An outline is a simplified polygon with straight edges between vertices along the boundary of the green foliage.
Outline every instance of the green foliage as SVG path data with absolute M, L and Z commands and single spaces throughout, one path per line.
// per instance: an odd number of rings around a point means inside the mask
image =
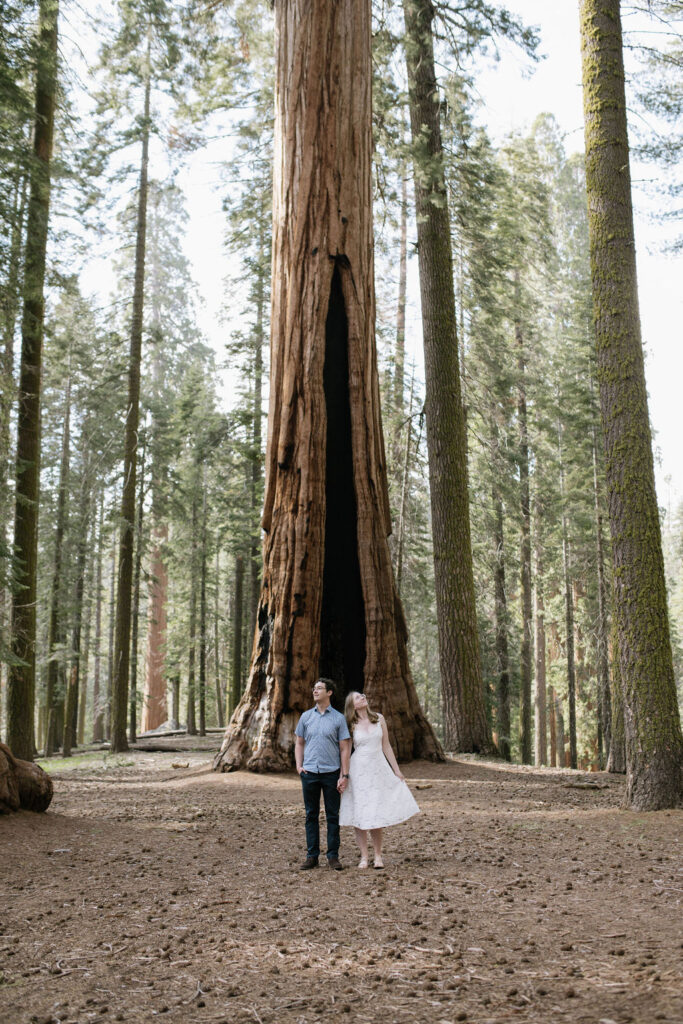
M 635 137 L 634 155 L 640 159 L 655 164 L 658 172 L 655 180 L 648 183 L 648 190 L 665 200 L 655 216 L 672 224 L 678 233 L 666 247 L 672 251 L 680 251 L 683 246 L 683 234 L 680 229 L 683 182 L 681 167 L 683 156 L 683 132 L 680 127 L 683 120 L 683 9 L 680 3 L 663 0 L 649 0 L 639 28 L 627 34 L 628 44 L 636 61 L 636 72 L 629 83 L 637 111 L 630 128 Z

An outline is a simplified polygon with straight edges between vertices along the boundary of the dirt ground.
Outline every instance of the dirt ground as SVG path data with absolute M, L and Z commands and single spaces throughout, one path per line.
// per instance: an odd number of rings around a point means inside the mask
M 303 808 L 298 777 L 211 773 L 209 749 L 107 757 L 94 753 L 51 764 L 56 796 L 47 814 L 23 813 L 0 819 L 0 1020 L 5 1024 L 119 1021 L 218 1022 L 261 1024 L 312 1024 L 317 1021 L 503 1024 L 507 1022 L 683 1022 L 683 870 L 681 862 L 683 811 L 636 814 L 620 809 L 623 781 L 610 776 L 514 767 L 464 758 L 439 766 L 416 761 L 404 769 L 422 812 L 407 824 L 386 831 L 386 871 L 358 871 L 351 830 L 342 830 L 343 872 L 297 870 L 304 851 Z M 599 789 L 567 788 L 581 781 L 597 782 Z

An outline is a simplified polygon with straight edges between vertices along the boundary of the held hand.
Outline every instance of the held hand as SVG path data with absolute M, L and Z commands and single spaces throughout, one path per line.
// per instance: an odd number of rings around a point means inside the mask
M 347 786 L 348 781 L 345 777 L 340 777 L 337 784 L 337 788 L 340 793 L 343 793 Z

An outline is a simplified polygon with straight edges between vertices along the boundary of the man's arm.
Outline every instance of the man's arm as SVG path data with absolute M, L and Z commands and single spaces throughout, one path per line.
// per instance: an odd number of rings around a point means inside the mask
M 304 737 L 296 736 L 295 743 L 295 759 L 297 771 L 300 775 L 303 769 L 305 743 Z
M 337 787 L 341 793 L 346 787 L 348 783 L 348 779 L 344 777 L 349 774 L 349 767 L 351 748 L 351 739 L 344 739 L 339 741 L 340 749 L 340 758 L 341 762 L 340 777 Z

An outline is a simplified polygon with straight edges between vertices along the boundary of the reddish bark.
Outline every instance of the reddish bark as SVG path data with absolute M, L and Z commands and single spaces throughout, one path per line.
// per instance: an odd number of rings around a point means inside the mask
M 277 58 L 270 406 L 266 467 L 264 568 L 249 682 L 231 721 L 214 767 L 224 770 L 242 766 L 257 770 L 282 770 L 293 765 L 293 730 L 299 714 L 311 704 L 311 688 L 319 673 L 335 678 L 342 692 L 359 688 L 385 714 L 394 747 L 400 757 L 442 757 L 440 746 L 420 708 L 408 666 L 405 623 L 392 572 L 387 536 L 390 524 L 375 345 L 371 173 L 371 25 L 369 0 L 308 4 L 298 0 L 276 0 Z

